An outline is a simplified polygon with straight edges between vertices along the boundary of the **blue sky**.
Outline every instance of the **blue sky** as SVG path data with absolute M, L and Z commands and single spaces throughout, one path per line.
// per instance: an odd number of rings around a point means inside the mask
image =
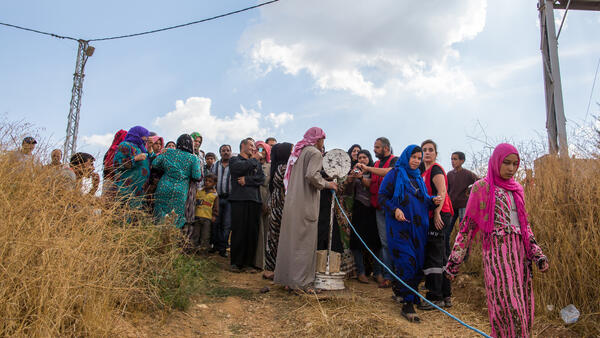
M 260 9 L 189 27 L 136 38 L 91 43 L 97 50 L 87 63 L 82 102 L 78 149 L 102 156 L 115 131 L 140 124 L 172 140 L 184 132 L 198 131 L 205 135 L 204 150 L 215 151 L 220 143 L 238 144 L 240 138 L 274 136 L 281 141 L 297 142 L 308 127 L 320 126 L 327 132 L 326 148 L 347 148 L 355 142 L 372 149 L 374 138 L 388 136 L 398 154 L 406 145 L 432 138 L 438 142 L 441 163 L 447 168 L 452 150 L 476 151 L 483 146 L 470 137 L 482 136 L 477 124 L 482 124 L 489 139 L 509 138 L 521 141 L 545 135 L 545 112 L 537 0 L 484 1 L 478 0 L 416 2 L 388 0 L 360 1 L 283 0 Z M 43 129 L 43 135 L 62 147 L 78 43 L 0 27 L 0 112 L 12 120 L 23 119 Z M 132 33 L 196 20 L 257 4 L 253 1 L 100 1 L 0 1 L 0 21 L 85 39 Z M 569 11 L 559 42 L 560 63 L 568 127 L 571 131 L 583 124 L 600 50 L 600 13 Z M 598 114 L 599 84 L 592 94 L 592 114 Z M 558 21 L 564 11 L 555 11 Z

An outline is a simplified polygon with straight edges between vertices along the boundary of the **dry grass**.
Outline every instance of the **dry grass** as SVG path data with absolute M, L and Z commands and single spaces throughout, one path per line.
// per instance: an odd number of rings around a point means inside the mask
M 560 160 L 551 156 L 536 161 L 535 184 L 526 188 L 526 197 L 530 220 L 536 238 L 549 258 L 551 269 L 545 274 L 536 274 L 535 281 L 536 310 L 538 314 L 545 314 L 554 319 L 558 318 L 560 309 L 569 304 L 574 304 L 582 314 L 579 321 L 571 328 L 584 335 L 600 335 L 600 248 L 600 175 L 600 160 Z M 554 312 L 547 312 L 546 305 L 554 306 Z
M 116 205 L 64 189 L 64 183 L 53 169 L 16 164 L 6 152 L 7 139 L 1 139 L 0 145 L 0 238 L 0 336 L 92 336 L 117 334 L 114 323 L 116 318 L 132 311 L 150 311 L 164 307 L 162 283 L 166 279 L 171 278 L 177 253 L 175 230 L 168 226 L 154 226 L 147 219 L 141 226 L 131 226 L 124 222 L 130 216 Z M 5 130 L 0 130 L 2 137 L 11 134 Z

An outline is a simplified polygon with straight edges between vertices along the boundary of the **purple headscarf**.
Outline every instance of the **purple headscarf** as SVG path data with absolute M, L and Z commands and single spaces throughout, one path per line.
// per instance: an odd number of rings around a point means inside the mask
M 124 140 L 124 141 L 132 143 L 138 146 L 143 153 L 147 153 L 147 149 L 145 147 L 145 141 L 141 138 L 144 137 L 149 137 L 150 135 L 149 131 L 145 128 L 140 126 L 136 126 L 129 129 L 129 130 Z

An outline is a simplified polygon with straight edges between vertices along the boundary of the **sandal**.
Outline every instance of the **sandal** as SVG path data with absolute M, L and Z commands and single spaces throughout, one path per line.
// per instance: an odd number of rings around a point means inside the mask
M 274 278 L 274 272 L 267 271 L 265 270 L 262 275 L 262 278 L 266 280 L 273 280 Z
M 378 287 L 381 288 L 390 288 L 392 286 L 392 282 L 389 280 L 384 280 L 383 282 L 379 283 Z
M 414 307 L 412 303 L 405 303 L 402 307 L 401 315 L 405 318 L 410 322 L 415 323 L 420 323 L 420 319 L 414 309 Z
M 358 276 L 357 279 L 360 283 L 367 284 L 369 284 L 369 280 L 366 276 L 365 274 L 362 274 Z
M 311 287 L 307 287 L 303 288 L 300 288 L 295 290 L 297 294 L 302 295 L 302 294 L 311 295 L 317 295 L 322 293 L 322 290 L 317 288 Z

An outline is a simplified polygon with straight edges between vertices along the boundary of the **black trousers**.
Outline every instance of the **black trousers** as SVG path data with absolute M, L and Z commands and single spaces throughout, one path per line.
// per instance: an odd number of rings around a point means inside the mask
M 425 285 L 428 290 L 426 297 L 428 300 L 439 301 L 451 296 L 451 287 L 450 282 L 443 274 L 443 268 L 447 263 L 449 254 L 446 251 L 446 241 L 444 228 L 449 226 L 452 218 L 451 213 L 441 213 L 442 220 L 445 226 L 440 230 L 436 230 L 433 218 L 430 219 L 429 229 L 427 243 L 425 249 L 425 257 L 423 271 L 425 275 Z
M 252 267 L 254 264 L 254 260 L 258 243 L 259 227 L 260 215 L 262 207 L 260 203 L 249 201 L 231 201 L 231 238 L 230 259 L 231 265 L 235 265 L 239 267 Z

